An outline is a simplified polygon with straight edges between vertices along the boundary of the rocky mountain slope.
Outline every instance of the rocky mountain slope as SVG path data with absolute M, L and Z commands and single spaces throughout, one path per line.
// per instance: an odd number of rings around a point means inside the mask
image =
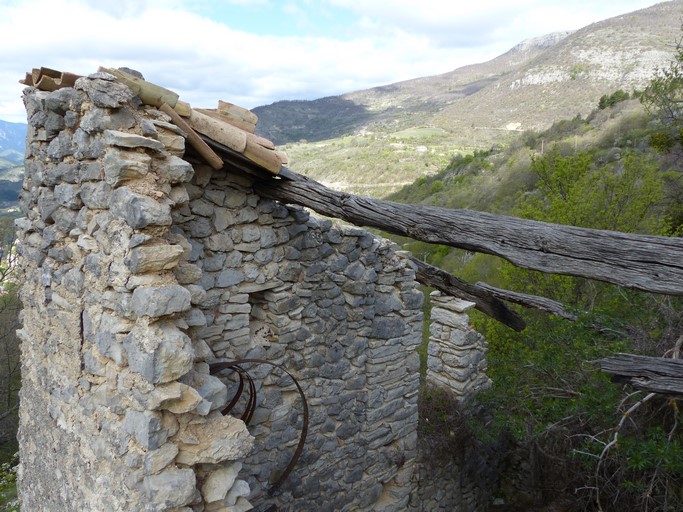
M 679 36 L 683 1 L 675 0 L 599 22 L 572 33 L 564 32 L 524 41 L 506 53 L 488 62 L 467 66 L 442 75 L 426 77 L 312 101 L 284 101 L 254 109 L 260 119 L 260 133 L 280 144 L 304 140 L 317 141 L 366 132 L 389 133 L 417 126 L 431 126 L 447 131 L 454 145 L 486 147 L 517 131 L 548 128 L 555 120 L 588 114 L 595 107 L 600 96 L 621 88 L 629 92 L 643 87 L 658 69 L 671 60 L 673 45 Z
M 23 162 L 27 125 L 19 123 L 11 123 L 0 120 L 0 213 L 3 213 L 5 209 L 13 207 L 16 203 L 23 178 Z

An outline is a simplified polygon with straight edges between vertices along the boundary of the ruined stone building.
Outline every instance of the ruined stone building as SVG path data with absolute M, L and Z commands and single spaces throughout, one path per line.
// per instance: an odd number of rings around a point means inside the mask
M 323 511 L 475 510 L 478 496 L 475 484 L 461 480 L 454 466 L 437 472 L 418 448 L 419 347 L 422 338 L 423 298 L 409 259 L 398 247 L 363 230 L 315 217 L 305 210 L 260 197 L 253 190 L 255 180 L 277 179 L 285 159 L 269 142 L 253 134 L 255 115 L 221 101 L 217 110 L 194 109 L 171 93 L 123 71 L 106 70 L 82 77 L 41 69 L 27 76 L 24 95 L 29 127 L 22 203 L 24 217 L 17 221 L 22 289 L 22 370 L 19 493 L 26 511 L 118 511 L 233 512 L 250 510 Z M 427 380 L 462 396 L 485 385 L 482 337 L 468 328 L 467 303 L 434 294 Z M 245 362 L 238 368 L 215 370 L 218 362 L 256 359 L 270 363 Z M 299 459 L 281 484 L 272 489 L 303 441 Z M 243 383 L 242 395 L 229 414 L 222 414 Z M 253 401 L 248 426 L 244 414 L 251 396 Z

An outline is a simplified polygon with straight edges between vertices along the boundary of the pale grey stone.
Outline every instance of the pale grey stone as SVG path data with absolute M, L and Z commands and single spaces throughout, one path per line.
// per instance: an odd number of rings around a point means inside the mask
M 192 367 L 194 355 L 191 340 L 172 323 L 168 322 L 161 322 L 146 326 L 137 326 L 123 339 L 128 354 L 129 366 L 132 371 L 139 373 L 148 381 L 154 383 L 163 383 L 175 380 L 188 372 Z
M 105 144 L 115 146 L 126 148 L 149 148 L 157 151 L 161 151 L 165 149 L 164 145 L 157 140 L 132 133 L 114 130 L 107 130 L 103 131 Z
M 150 475 L 158 473 L 171 464 L 178 452 L 178 447 L 172 443 L 165 443 L 157 449 L 148 451 L 144 457 L 144 469 L 147 474 Z
M 133 98 L 133 93 L 128 87 L 120 83 L 111 81 L 106 77 L 102 75 L 90 75 L 94 78 L 79 78 L 75 83 L 74 88 L 85 92 L 96 107 L 118 108 L 127 103 Z
M 178 264 L 180 256 L 183 252 L 183 248 L 179 245 L 159 244 L 161 245 L 142 246 L 132 249 L 124 261 L 125 263 L 132 272 L 138 274 L 152 272 L 158 272 L 175 268 Z
M 189 263 L 180 263 L 176 268 L 174 273 L 179 284 L 190 284 L 199 281 L 201 278 L 203 273 L 201 268 L 196 265 Z
M 203 498 L 206 503 L 212 503 L 224 500 L 230 490 L 233 486 L 239 473 L 242 468 L 242 463 L 238 462 L 219 468 L 211 473 L 202 486 L 201 491 Z
M 47 117 L 44 124 L 46 135 L 47 140 L 53 139 L 60 131 L 64 129 L 65 125 L 64 117 L 56 112 L 51 111 L 47 113 Z
M 195 371 L 190 371 L 181 378 L 182 382 L 192 387 L 198 391 L 201 397 L 211 403 L 210 410 L 222 409 L 228 403 L 228 390 L 225 384 L 218 378 L 208 374 Z
M 141 153 L 133 151 L 122 150 L 111 147 L 107 149 L 103 162 L 105 178 L 106 182 L 113 186 L 115 186 L 124 181 L 143 177 L 150 171 L 151 157 L 145 153 Z
M 186 288 L 190 293 L 190 299 L 192 305 L 196 305 L 200 303 L 205 299 L 207 294 L 206 290 L 202 287 L 196 284 L 191 284 L 186 286 Z
M 137 411 L 130 409 L 126 411 L 125 418 L 123 425 L 124 429 L 134 437 L 141 446 L 148 450 L 155 450 L 165 443 L 169 433 L 162 427 L 160 413 L 148 411 Z
M 187 289 L 179 285 L 168 285 L 170 286 L 152 287 L 138 287 L 133 291 L 132 302 L 132 308 L 138 317 L 146 316 L 156 318 L 163 316 L 186 311 L 190 309 L 190 304 L 191 294 Z
M 78 128 L 75 132 L 73 140 L 76 147 L 74 153 L 74 157 L 80 160 L 91 159 L 95 159 L 101 157 L 104 153 L 104 146 L 99 137 L 92 136 L 84 130 Z
M 73 155 L 76 149 L 72 136 L 67 131 L 61 131 L 59 135 L 52 140 L 48 146 L 47 151 L 47 156 L 53 160 L 58 161 L 62 160 L 64 157 Z
M 234 209 L 242 208 L 246 204 L 247 198 L 246 194 L 244 192 L 231 188 L 226 190 L 226 194 L 224 204 L 224 206 Z
M 44 105 L 46 110 L 62 115 L 66 114 L 69 111 L 79 111 L 84 97 L 77 91 L 71 88 L 62 88 L 48 93 L 44 99 Z
M 158 474 L 144 477 L 143 488 L 149 502 L 153 510 L 167 510 L 176 507 L 187 505 L 193 502 L 196 489 L 196 481 L 195 472 L 189 468 L 182 469 L 174 468 L 169 468 Z
M 211 251 L 216 251 L 225 252 L 232 251 L 234 247 L 233 241 L 229 233 L 225 232 L 210 235 L 205 242 L 205 248 Z
M 162 161 L 156 163 L 157 171 L 160 176 L 164 177 L 171 183 L 180 183 L 190 181 L 194 174 L 194 169 L 190 163 L 175 155 L 170 155 Z
M 129 188 L 124 186 L 117 189 L 112 193 L 111 200 L 110 210 L 113 215 L 126 221 L 132 228 L 137 229 L 152 225 L 169 226 L 172 222 L 169 205 L 161 204 L 150 197 L 132 192 Z
M 214 212 L 215 206 L 202 198 L 197 200 L 191 201 L 190 208 L 193 214 L 198 215 L 205 217 L 211 217 Z
M 80 197 L 84 205 L 91 209 L 103 209 L 108 208 L 111 198 L 112 189 L 110 185 L 105 182 L 97 182 L 93 183 L 83 183 L 80 190 Z
M 216 464 L 227 460 L 234 461 L 240 460 L 251 451 L 253 444 L 253 439 L 243 422 L 230 416 L 222 416 L 217 410 L 206 417 L 203 422 L 198 421 L 182 426 L 175 439 L 179 448 L 179 453 L 175 460 L 179 464 L 194 465 L 199 463 Z
M 66 183 L 55 186 L 54 193 L 55 200 L 61 205 L 71 209 L 79 209 L 83 204 L 79 196 L 80 188 L 76 185 Z
M 107 129 L 118 130 L 123 130 L 132 128 L 135 124 L 135 119 L 132 113 L 126 109 L 120 109 L 112 111 L 102 108 L 94 108 L 89 110 L 84 114 L 80 124 L 80 128 L 89 133 L 93 133 L 102 132 Z
M 223 288 L 235 285 L 240 283 L 244 280 L 245 276 L 241 270 L 236 270 L 228 269 L 221 272 L 218 277 L 216 285 L 219 287 Z
M 225 196 L 226 194 L 224 190 L 220 189 L 211 188 L 207 188 L 204 192 L 204 196 L 209 200 L 215 204 L 215 205 L 220 206 L 224 204 Z

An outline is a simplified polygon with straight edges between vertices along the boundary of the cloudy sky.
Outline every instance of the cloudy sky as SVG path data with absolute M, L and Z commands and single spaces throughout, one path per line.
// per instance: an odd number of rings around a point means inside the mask
M 99 66 L 113 67 L 126 66 L 141 71 L 146 79 L 178 92 L 183 100 L 199 107 L 213 108 L 220 99 L 251 108 L 284 99 L 313 99 L 450 71 L 461 66 L 493 59 L 524 39 L 556 31 L 578 29 L 588 24 L 656 4 L 653 0 L 119 0 L 0 0 L 0 119 L 13 122 L 26 122 L 18 80 L 34 67 L 47 67 L 84 75 L 96 71 Z

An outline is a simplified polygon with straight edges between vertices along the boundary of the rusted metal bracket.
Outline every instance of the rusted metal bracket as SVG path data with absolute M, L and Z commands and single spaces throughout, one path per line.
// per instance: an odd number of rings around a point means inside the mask
M 308 431 L 309 417 L 308 405 L 304 392 L 296 378 L 282 366 L 262 359 L 244 359 L 214 363 L 209 366 L 211 375 L 215 375 L 225 370 L 232 370 L 236 372 L 239 378 L 238 388 L 232 399 L 221 412 L 224 416 L 229 414 L 238 402 L 245 388 L 245 380 L 248 387 L 249 395 L 246 406 L 241 418 L 247 425 L 250 421 L 256 408 L 256 389 L 253 379 L 241 365 L 248 364 L 266 364 L 279 369 L 286 373 L 292 380 L 298 391 L 303 403 L 303 424 L 298 445 L 290 460 L 289 464 L 268 490 L 268 495 L 273 496 L 292 471 L 303 451 Z

